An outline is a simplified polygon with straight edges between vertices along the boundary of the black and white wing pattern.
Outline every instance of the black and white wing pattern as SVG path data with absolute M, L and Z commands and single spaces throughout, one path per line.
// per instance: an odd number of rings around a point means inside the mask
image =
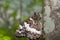
M 27 37 L 31 39 L 34 39 L 39 38 L 42 33 L 42 23 L 40 21 L 40 17 L 39 19 L 40 16 L 35 13 L 34 14 L 33 16 L 28 18 L 28 19 L 23 22 L 21 22 L 17 30 L 16 31 L 16 36 L 19 37 L 23 36 Z

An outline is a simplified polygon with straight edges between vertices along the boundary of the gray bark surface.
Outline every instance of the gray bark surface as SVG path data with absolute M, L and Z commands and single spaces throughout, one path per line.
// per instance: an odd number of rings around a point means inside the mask
M 48 2 L 47 6 L 49 4 L 51 11 L 50 16 L 51 19 L 55 21 L 54 22 L 55 26 L 53 31 L 48 33 L 46 33 L 46 40 L 60 40 L 60 0 L 47 0 L 44 2 Z M 50 27 L 49 29 L 51 30 Z M 49 3 L 49 2 L 50 2 L 51 3 Z M 45 5 L 46 5 L 46 4 L 45 3 Z M 45 6 L 44 5 L 44 7 L 45 7 Z M 48 12 L 48 11 L 47 10 L 47 12 Z M 52 26 L 52 28 L 53 28 L 53 27 Z

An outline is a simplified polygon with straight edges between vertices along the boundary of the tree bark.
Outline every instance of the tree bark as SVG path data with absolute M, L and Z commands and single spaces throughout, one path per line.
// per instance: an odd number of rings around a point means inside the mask
M 47 19 L 47 21 L 45 20 L 46 23 L 49 19 L 50 17 L 51 20 L 50 21 L 54 22 L 52 24 L 54 25 L 52 26 L 53 25 L 49 26 L 46 27 L 45 25 L 46 39 L 47 40 L 60 40 L 60 0 L 45 0 L 44 3 L 45 3 L 44 7 L 45 11 L 44 10 L 45 17 L 49 17 L 44 19 Z M 49 28 L 48 31 L 46 29 Z M 49 21 L 48 25 L 50 23 Z M 47 15 L 47 13 L 48 13 L 48 14 Z M 50 30 L 49 31 L 49 29 L 50 29 Z

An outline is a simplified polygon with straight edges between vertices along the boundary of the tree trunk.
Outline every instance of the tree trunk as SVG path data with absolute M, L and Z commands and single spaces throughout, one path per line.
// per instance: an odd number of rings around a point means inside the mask
M 44 23 L 45 24 L 45 29 L 44 29 L 46 34 L 46 40 L 60 40 L 60 5 L 59 5 L 60 4 L 60 0 L 44 0 L 44 9 L 45 9 L 44 14 L 45 15 L 44 20 L 46 21 Z M 48 21 L 48 20 L 50 20 Z M 49 21 L 51 21 L 49 22 Z

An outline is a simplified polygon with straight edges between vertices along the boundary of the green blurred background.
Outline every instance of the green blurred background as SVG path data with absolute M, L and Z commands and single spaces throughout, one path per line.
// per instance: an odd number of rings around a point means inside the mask
M 16 38 L 14 34 L 15 34 L 16 29 L 18 26 L 21 20 L 21 16 L 22 16 L 22 20 L 24 20 L 28 17 L 33 14 L 34 11 L 37 11 L 41 13 L 42 11 L 42 0 L 0 0 L 0 40 L 26 40 L 28 39 L 24 37 L 20 38 Z

